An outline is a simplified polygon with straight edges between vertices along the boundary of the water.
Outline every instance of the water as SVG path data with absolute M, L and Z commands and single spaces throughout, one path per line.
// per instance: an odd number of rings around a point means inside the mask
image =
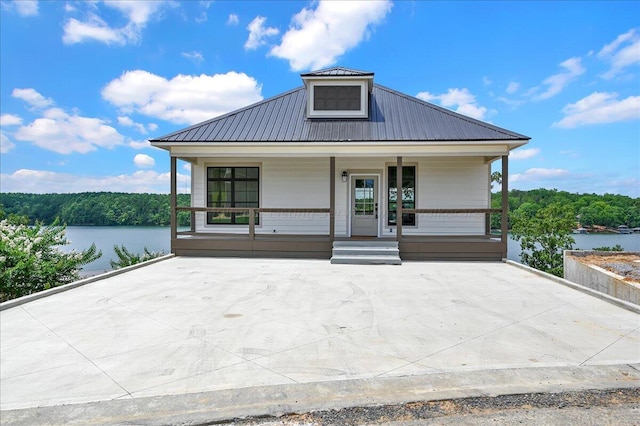
M 111 227 L 89 226 L 68 226 L 66 234 L 71 243 L 67 249 L 84 250 L 94 243 L 102 253 L 102 257 L 84 267 L 82 275 L 92 275 L 106 271 L 111 270 L 110 261 L 118 258 L 113 250 L 114 245 L 124 245 L 131 253 L 142 253 L 145 246 L 151 251 L 170 253 L 170 227 Z M 595 247 L 607 246 L 611 247 L 619 244 L 627 251 L 640 251 L 640 234 L 630 234 L 626 235 L 614 234 L 574 234 L 575 243 L 574 248 L 589 250 Z M 520 261 L 520 254 L 519 243 L 510 238 L 508 249 L 508 256 L 510 260 Z

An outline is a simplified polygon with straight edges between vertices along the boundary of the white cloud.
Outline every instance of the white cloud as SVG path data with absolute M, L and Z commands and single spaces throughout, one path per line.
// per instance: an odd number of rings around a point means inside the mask
M 15 147 L 15 144 L 2 132 L 0 132 L 0 153 L 5 154 L 7 153 Z
M 106 124 L 102 119 L 85 117 L 75 114 L 70 114 L 59 108 L 50 108 L 44 112 L 42 117 L 36 119 L 31 123 L 25 126 L 21 126 L 14 134 L 15 140 L 28 141 L 42 148 L 62 154 L 69 154 L 74 152 L 85 153 L 101 148 L 112 148 L 123 143 L 123 136 L 114 128 Z
M 456 112 L 481 120 L 487 115 L 488 109 L 485 107 L 478 105 L 475 96 L 466 88 L 459 89 L 457 88 L 450 88 L 447 93 L 439 95 L 435 95 L 428 92 L 421 92 L 416 95 L 417 98 L 430 102 L 436 100 L 443 106 L 452 109 L 455 107 Z
M 26 17 L 29 16 L 34 16 L 38 15 L 38 0 L 15 0 L 8 2 L 2 1 L 2 8 L 9 11 L 15 11 L 18 15 Z
M 554 127 L 569 128 L 585 125 L 600 124 L 624 121 L 636 120 L 640 120 L 640 96 L 631 96 L 618 101 L 618 93 L 595 92 L 590 95 L 580 100 L 575 103 L 566 105 L 562 111 L 566 116 L 559 121 L 553 124 Z
M 68 45 L 92 40 L 102 42 L 106 44 L 117 44 L 121 45 L 138 42 L 147 23 L 151 18 L 158 15 L 165 5 L 173 5 L 173 2 L 163 1 L 132 1 L 106 1 L 102 3 L 106 6 L 118 10 L 128 21 L 126 25 L 118 28 L 113 27 L 95 13 L 88 13 L 87 19 L 83 21 L 69 17 L 64 26 L 63 42 Z M 91 3 L 92 7 L 97 8 L 98 3 Z
M 540 149 L 536 148 L 533 148 L 529 149 L 517 149 L 513 151 L 510 152 L 509 157 L 510 159 L 515 160 L 520 160 L 532 158 L 540 153 Z
M 606 45 L 598 52 L 597 57 L 610 63 L 610 69 L 601 75 L 604 79 L 610 79 L 616 76 L 627 67 L 636 64 L 640 64 L 640 34 L 637 29 L 632 29 L 627 32 L 618 36 L 614 41 Z
M 0 127 L 20 125 L 22 122 L 22 118 L 16 115 L 10 114 L 4 114 L 0 115 Z
M 132 148 L 138 150 L 152 147 L 148 140 L 135 140 L 131 139 L 130 141 L 129 139 L 128 145 Z
M 159 173 L 151 170 L 139 171 L 129 175 L 105 176 L 82 176 L 71 174 L 40 170 L 20 169 L 11 174 L 0 174 L 0 191 L 8 192 L 43 193 L 47 192 L 60 193 L 73 193 L 90 191 L 97 192 L 103 191 L 145 193 L 168 193 L 170 189 L 170 173 Z M 190 176 L 178 173 L 177 179 L 178 183 L 178 192 L 187 194 L 190 190 Z
M 196 63 L 200 63 L 204 61 L 204 58 L 201 52 L 195 51 L 191 51 L 193 52 L 181 52 L 182 56 L 186 58 L 191 60 Z
M 33 88 L 21 89 L 13 89 L 12 95 L 13 97 L 21 99 L 28 103 L 34 108 L 45 108 L 54 104 L 54 101 L 50 98 L 46 98 L 34 89 Z
M 143 124 L 134 122 L 130 117 L 124 116 L 118 116 L 117 119 L 119 124 L 123 126 L 136 128 L 137 131 L 142 134 L 146 134 L 148 132 L 147 131 Z
M 516 82 L 510 82 L 507 87 L 506 90 L 507 94 L 511 94 L 516 93 L 520 86 L 520 83 Z
M 547 86 L 545 91 L 539 94 L 534 95 L 534 100 L 542 100 L 550 98 L 561 92 L 567 85 L 585 72 L 586 70 L 581 63 L 581 58 L 575 57 L 566 60 L 558 65 L 566 70 L 564 71 L 553 75 L 547 78 L 542 83 Z M 533 92 L 537 91 L 537 88 L 534 88 Z
M 228 17 L 226 24 L 232 26 L 238 25 L 239 21 L 238 15 L 234 14 L 230 14 Z
M 183 166 L 183 167 L 186 171 L 191 172 L 191 163 L 185 163 Z
M 135 111 L 145 115 L 181 124 L 192 124 L 203 121 L 261 100 L 261 87 L 255 79 L 243 73 L 230 72 L 223 74 L 193 76 L 187 75 L 178 75 L 170 80 L 143 70 L 127 71 L 120 77 L 108 83 L 101 91 L 103 98 L 127 113 Z
M 247 27 L 249 34 L 248 38 L 243 47 L 247 50 L 257 49 L 260 46 L 266 44 L 265 38 L 279 34 L 279 30 L 274 27 L 265 27 L 264 24 L 267 18 L 260 16 L 256 16 Z
M 151 131 L 156 131 L 158 129 L 158 125 L 154 123 L 149 123 L 147 126 L 148 130 Z
M 570 174 L 569 170 L 563 169 L 535 168 L 531 168 L 520 174 L 517 173 L 510 176 L 509 179 L 510 182 L 528 182 L 542 180 L 551 180 L 559 178 L 567 178 Z
M 339 56 L 358 45 L 361 41 L 369 37 L 373 25 L 380 23 L 391 9 L 393 4 L 389 0 L 373 1 L 335 1 L 319 0 L 316 9 L 304 8 L 293 17 L 289 30 L 282 37 L 281 43 L 270 50 L 270 55 L 288 60 L 292 70 L 297 71 L 305 69 L 317 69 L 334 64 Z
M 135 165 L 141 168 L 151 168 L 155 166 L 155 162 L 154 158 L 148 155 L 144 154 L 136 154 L 133 160 Z
M 487 77 L 488 76 L 483 76 L 483 84 L 484 86 L 488 86 L 492 84 L 494 82 Z

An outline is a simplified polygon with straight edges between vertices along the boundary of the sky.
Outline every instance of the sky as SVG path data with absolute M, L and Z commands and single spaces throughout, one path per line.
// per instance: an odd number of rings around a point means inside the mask
M 36 193 L 102 191 L 167 193 L 169 189 L 169 153 L 150 146 L 149 140 L 301 86 L 300 73 L 336 66 L 375 72 L 375 82 L 426 101 L 531 137 L 530 143 L 510 153 L 510 189 L 554 188 L 575 193 L 609 193 L 640 197 L 640 1 L 468 1 L 144 1 L 0 1 L 0 191 Z M 189 192 L 190 164 L 179 162 L 178 191 Z

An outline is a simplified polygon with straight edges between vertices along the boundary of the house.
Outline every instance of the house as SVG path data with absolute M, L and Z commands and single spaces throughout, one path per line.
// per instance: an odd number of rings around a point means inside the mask
M 336 67 L 301 75 L 303 86 L 243 108 L 150 141 L 152 145 L 169 151 L 171 160 L 171 248 L 176 255 L 300 257 L 330 258 L 334 247 L 352 242 L 372 249 L 390 242 L 402 259 L 444 259 L 499 260 L 507 256 L 507 221 L 508 155 L 511 150 L 527 143 L 528 137 L 451 111 L 374 83 L 374 73 Z M 191 207 L 176 207 L 176 158 L 191 162 Z M 504 192 L 500 209 L 491 209 L 491 162 L 501 160 Z M 177 233 L 175 216 L 180 211 L 191 212 L 191 230 Z M 502 215 L 502 236 L 492 236 L 490 230 L 490 214 Z

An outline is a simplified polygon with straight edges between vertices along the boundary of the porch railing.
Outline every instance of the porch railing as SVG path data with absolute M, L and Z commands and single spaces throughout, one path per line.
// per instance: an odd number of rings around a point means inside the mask
M 500 208 L 448 208 L 423 209 L 416 209 L 402 208 L 402 214 L 485 214 L 485 236 L 491 236 L 491 214 L 502 214 L 503 210 Z M 501 238 L 506 243 L 506 235 Z

